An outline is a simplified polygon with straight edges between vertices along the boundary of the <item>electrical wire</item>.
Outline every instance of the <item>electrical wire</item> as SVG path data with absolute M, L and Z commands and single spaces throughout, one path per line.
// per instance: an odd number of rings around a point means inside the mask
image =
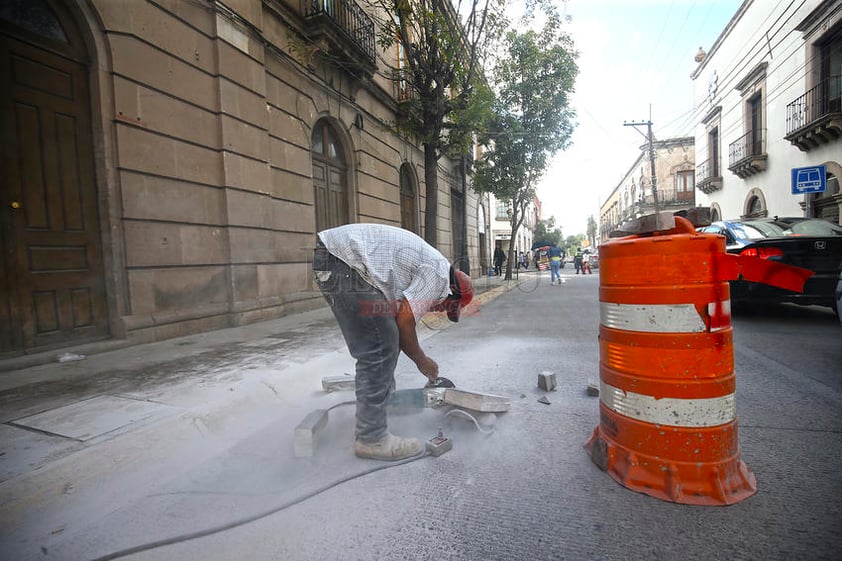
M 482 427 L 474 416 L 461 409 L 454 409 L 445 414 L 445 418 L 449 417 L 455 414 L 461 414 L 459 415 L 465 417 L 469 420 L 472 421 L 480 433 L 487 434 L 491 434 L 494 432 L 494 428 L 489 429 L 485 429 Z
M 193 540 L 236 528 L 277 513 L 303 502 L 337 486 L 358 478 L 378 471 L 404 465 L 432 455 L 426 448 L 423 453 L 412 457 L 371 468 L 336 480 L 312 491 L 269 509 L 250 516 L 240 518 L 224 524 L 155 541 L 124 549 L 95 558 L 90 561 L 107 561 L 146 551 Z M 344 402 L 334 406 L 344 405 L 351 402 Z
M 250 516 L 240 518 L 224 524 L 155 541 L 124 549 L 95 558 L 91 561 L 107 561 L 146 551 L 193 540 L 236 528 L 277 513 L 308 500 L 337 486 L 378 471 L 403 465 L 431 456 L 430 450 L 426 450 L 422 453 L 412 457 L 378 466 L 341 478 L 277 506 Z M 472 421 L 478 430 L 485 435 L 493 433 L 494 429 L 484 429 L 472 415 L 460 409 L 454 409 L 446 413 L 445 418 L 455 414 L 460 414 Z M 355 404 L 355 399 L 334 404 L 326 410 L 330 411 L 337 407 Z

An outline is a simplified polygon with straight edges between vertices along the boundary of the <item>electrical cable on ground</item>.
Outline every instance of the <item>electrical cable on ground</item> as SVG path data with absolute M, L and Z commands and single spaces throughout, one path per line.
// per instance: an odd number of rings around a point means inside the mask
M 96 558 L 90 561 L 107 561 L 166 546 L 185 542 L 236 528 L 277 513 L 305 501 L 337 486 L 363 476 L 382 470 L 410 463 L 432 455 L 426 450 L 422 453 L 412 457 L 371 468 L 339 479 L 280 505 L 256 514 L 234 520 L 228 523 L 136 546 L 121 550 Z M 344 402 L 334 406 L 342 405 L 354 402 Z
M 494 432 L 493 428 L 489 429 L 485 429 L 482 427 L 474 416 L 461 409 L 454 409 L 445 414 L 446 418 L 451 416 L 455 414 L 459 414 L 464 417 L 473 422 L 476 427 L 478 431 L 484 434 L 490 434 Z

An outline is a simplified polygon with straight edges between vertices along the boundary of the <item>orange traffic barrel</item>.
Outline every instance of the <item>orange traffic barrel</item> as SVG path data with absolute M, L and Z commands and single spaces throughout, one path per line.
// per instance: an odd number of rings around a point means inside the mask
M 724 237 L 697 233 L 690 222 L 676 216 L 674 229 L 644 236 L 636 235 L 610 241 L 600 246 L 600 326 L 599 330 L 600 372 L 600 422 L 585 446 L 596 464 L 624 487 L 664 500 L 692 505 L 726 505 L 738 502 L 756 493 L 755 477 L 740 458 L 738 442 L 732 334 L 728 284 L 718 266 L 725 251 Z

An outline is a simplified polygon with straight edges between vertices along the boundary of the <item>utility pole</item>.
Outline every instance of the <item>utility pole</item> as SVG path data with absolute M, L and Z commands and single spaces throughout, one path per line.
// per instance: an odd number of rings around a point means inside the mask
M 634 129 L 643 134 L 637 127 L 645 125 L 647 126 L 647 132 L 644 136 L 648 139 L 651 178 L 652 190 L 655 214 L 659 212 L 659 204 L 657 190 L 657 181 L 655 169 L 655 157 L 653 141 L 651 114 L 651 106 L 650 109 L 650 119 L 645 122 L 624 122 L 624 126 L 631 126 L 636 128 Z

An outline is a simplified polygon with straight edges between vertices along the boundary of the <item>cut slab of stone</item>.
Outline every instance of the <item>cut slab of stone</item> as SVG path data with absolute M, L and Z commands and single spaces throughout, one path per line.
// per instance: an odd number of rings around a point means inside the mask
M 295 429 L 294 438 L 294 453 L 296 457 L 310 457 L 314 455 L 320 434 L 328 422 L 328 410 L 324 409 L 317 409 L 308 414 L 299 424 Z
M 443 403 L 481 412 L 491 412 L 496 413 L 508 411 L 511 404 L 509 399 L 504 397 L 494 395 L 449 388 L 444 391 Z
M 103 395 L 16 420 L 11 424 L 82 441 L 86 441 L 157 415 L 162 415 L 172 412 L 173 408 L 163 404 L 109 395 Z
M 350 391 L 355 390 L 355 377 L 344 375 L 342 376 L 334 376 L 324 377 L 322 380 L 322 387 L 325 392 L 340 391 Z
M 544 391 L 549 392 L 555 390 L 557 384 L 556 381 L 556 376 L 553 372 L 544 371 L 539 374 L 538 379 L 538 387 Z

